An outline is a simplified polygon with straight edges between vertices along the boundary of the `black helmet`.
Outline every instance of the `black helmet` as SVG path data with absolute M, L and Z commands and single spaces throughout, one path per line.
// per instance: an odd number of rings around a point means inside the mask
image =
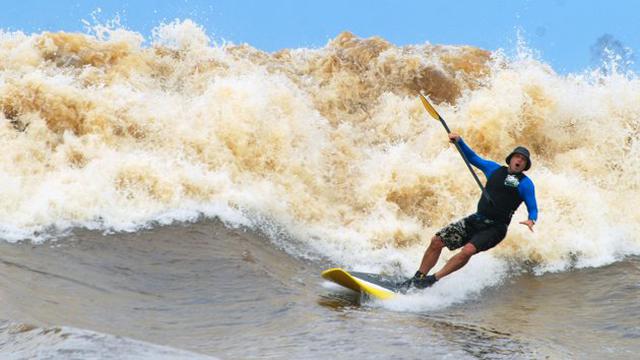
M 509 164 L 511 157 L 515 154 L 519 154 L 523 156 L 527 159 L 527 164 L 524 169 L 523 171 L 527 170 L 531 167 L 532 163 L 530 157 L 530 153 L 528 149 L 522 146 L 518 146 L 508 155 L 506 159 L 506 163 Z

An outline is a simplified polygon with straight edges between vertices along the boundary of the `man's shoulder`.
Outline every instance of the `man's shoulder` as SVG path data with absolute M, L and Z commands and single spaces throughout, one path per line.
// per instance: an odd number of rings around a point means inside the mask
M 504 168 L 506 169 L 507 167 L 500 164 L 492 160 L 486 160 L 486 163 L 493 171 Z
M 522 174 L 520 181 L 521 186 L 529 187 L 533 187 L 534 185 L 533 180 L 525 174 L 524 173 L 520 173 Z

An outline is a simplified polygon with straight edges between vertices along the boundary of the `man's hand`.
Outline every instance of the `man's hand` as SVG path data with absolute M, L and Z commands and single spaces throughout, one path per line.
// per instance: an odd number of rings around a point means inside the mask
M 521 221 L 520 224 L 526 225 L 532 233 L 533 231 L 534 233 L 533 227 L 535 224 L 535 222 L 534 221 L 529 219 L 530 220 L 525 221 Z
M 455 143 L 459 140 L 460 136 L 460 135 L 454 132 L 452 132 L 448 134 L 449 138 L 451 143 Z

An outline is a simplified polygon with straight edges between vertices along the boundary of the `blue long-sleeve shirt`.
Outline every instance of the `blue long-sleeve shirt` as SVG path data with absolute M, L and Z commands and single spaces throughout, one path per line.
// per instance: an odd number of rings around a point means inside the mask
M 537 221 L 538 213 L 537 203 L 535 195 L 535 187 L 532 180 L 528 177 L 525 176 L 519 183 L 517 190 L 520 196 L 525 203 L 529 215 L 528 217 L 530 220 Z M 487 179 L 498 169 L 502 166 L 493 161 L 484 159 L 479 156 L 459 137 L 458 143 L 462 151 L 472 165 L 473 165 L 482 171 Z

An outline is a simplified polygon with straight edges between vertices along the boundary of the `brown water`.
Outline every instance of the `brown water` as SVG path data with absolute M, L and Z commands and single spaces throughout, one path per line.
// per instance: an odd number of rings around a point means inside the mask
M 317 359 L 383 358 L 418 359 L 428 355 L 435 358 L 581 358 L 632 358 L 640 349 L 640 259 L 631 258 L 603 268 L 577 270 L 541 276 L 515 270 L 502 284 L 490 287 L 461 303 L 429 311 L 412 310 L 398 311 L 370 302 L 360 303 L 358 295 L 325 285 L 318 272 L 332 264 L 325 261 L 301 261 L 278 249 L 266 239 L 250 231 L 228 229 L 218 222 L 205 221 L 194 224 L 164 227 L 132 234 L 105 235 L 79 230 L 65 240 L 36 246 L 26 243 L 0 245 L 0 303 L 3 318 L 37 326 L 32 332 L 54 326 L 66 326 L 126 337 L 227 359 L 269 358 L 278 359 L 302 358 Z M 131 344 L 109 344 L 125 355 Z M 4 352 L 9 354 L 16 349 L 16 342 L 3 344 Z M 35 335 L 29 344 L 33 347 L 45 347 Z M 92 343 L 88 337 L 78 349 Z
M 78 358 L 184 357 L 183 349 L 226 358 L 346 358 L 351 357 L 424 358 L 425 354 L 437 357 L 568 358 L 629 358 L 638 350 L 638 256 L 640 252 L 640 166 L 640 80 L 637 75 L 617 73 L 615 64 L 577 74 L 560 75 L 521 45 L 513 57 L 472 47 L 425 44 L 398 46 L 378 37 L 362 39 L 346 31 L 317 49 L 287 49 L 267 54 L 248 45 L 214 44 L 194 21 L 184 20 L 158 26 L 149 40 L 132 30 L 96 26 L 91 34 L 0 32 L 0 321 L 2 351 L 24 359 L 41 350 L 58 357 L 75 352 Z M 415 271 L 427 241 L 438 228 L 473 211 L 480 193 L 439 124 L 428 117 L 416 95 L 422 91 L 479 155 L 500 163 L 517 144 L 532 150 L 533 167 L 527 173 L 535 184 L 540 214 L 534 233 L 516 223 L 528 216 L 521 206 L 505 240 L 494 250 L 476 256 L 465 268 L 428 290 L 383 303 L 363 302 L 319 280 L 319 271 L 330 266 L 408 276 Z

